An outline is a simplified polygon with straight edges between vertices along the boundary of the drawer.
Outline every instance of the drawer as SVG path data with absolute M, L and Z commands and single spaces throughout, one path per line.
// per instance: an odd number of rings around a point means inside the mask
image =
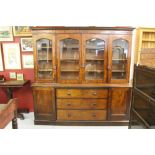
M 57 89 L 57 98 L 107 98 L 108 96 L 108 90 L 106 89 Z
M 57 120 L 63 120 L 66 121 L 64 120 L 68 121 L 66 120 L 70 121 L 68 120 L 73 121 L 91 121 L 96 120 L 101 121 L 106 120 L 107 113 L 106 110 L 58 110 L 57 113 Z
M 107 99 L 57 99 L 57 108 L 60 109 L 106 109 L 107 107 Z

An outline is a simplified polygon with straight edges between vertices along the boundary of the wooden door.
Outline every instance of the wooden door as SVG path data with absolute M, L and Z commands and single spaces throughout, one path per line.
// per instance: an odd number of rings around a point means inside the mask
M 38 34 L 34 35 L 33 34 L 34 48 L 34 60 L 35 72 L 35 76 L 36 82 L 55 82 L 56 80 L 56 72 L 55 55 L 55 38 L 54 34 L 49 34 L 43 33 L 43 34 L 38 32 Z
M 45 120 L 48 121 L 54 120 L 56 119 L 55 108 L 55 97 L 54 93 L 55 93 L 53 88 L 49 87 L 34 87 L 33 89 L 34 105 L 35 121 Z
M 107 80 L 107 48 L 108 40 L 106 35 L 92 34 L 83 34 L 82 37 L 82 46 L 83 44 L 82 52 L 83 60 L 82 58 L 83 74 L 83 82 L 86 83 L 105 83 Z
M 108 82 L 111 83 L 128 83 L 129 81 L 130 72 L 130 68 L 131 50 L 131 35 L 112 35 L 111 34 L 109 43 L 108 62 Z
M 81 46 L 81 34 L 57 34 L 57 43 L 58 61 L 58 82 L 63 83 L 71 83 L 69 84 L 76 83 L 81 83 Z
M 128 120 L 129 118 L 129 110 L 131 98 L 131 89 L 129 88 L 111 88 L 109 91 L 109 119 L 112 120 Z

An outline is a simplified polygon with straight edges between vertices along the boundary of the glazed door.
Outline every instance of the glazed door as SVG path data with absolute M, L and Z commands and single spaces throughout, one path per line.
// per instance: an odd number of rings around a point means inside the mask
M 58 34 L 57 37 L 57 43 L 58 61 L 58 82 L 63 83 L 80 83 L 81 81 L 81 44 L 81 35 L 79 34 Z
M 131 55 L 130 57 L 131 45 L 131 36 L 127 35 L 113 35 L 115 36 L 110 36 L 109 49 L 109 53 L 108 60 L 109 64 L 108 65 L 108 81 L 111 83 L 125 83 L 129 82 L 130 65 L 130 61 Z
M 35 54 L 34 58 L 35 64 L 35 73 L 36 81 L 41 82 L 51 82 L 56 80 L 56 73 L 55 56 L 55 40 L 54 36 L 50 35 L 40 35 L 34 36 L 34 40 L 35 46 L 34 44 Z
M 82 49 L 83 55 L 83 59 L 82 63 L 83 69 L 83 79 L 84 83 L 105 83 L 107 80 L 107 36 L 105 35 L 87 34 L 85 34 L 84 33 L 82 42 L 83 44 L 83 51 Z

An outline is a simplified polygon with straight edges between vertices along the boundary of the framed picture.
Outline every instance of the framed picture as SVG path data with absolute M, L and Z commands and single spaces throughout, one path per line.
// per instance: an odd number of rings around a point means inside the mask
M 22 55 L 23 68 L 34 68 L 34 64 L 33 55 Z
M 18 73 L 17 76 L 17 80 L 24 80 L 24 75 L 22 73 Z
M 19 43 L 4 43 L 3 45 L 3 49 L 4 59 L 5 69 L 21 69 L 21 65 L 20 52 L 20 48 Z
M 10 79 L 16 79 L 16 72 L 11 72 L 9 73 Z
M 32 38 L 21 38 L 21 47 L 22 51 L 33 51 L 33 49 Z
M 10 26 L 0 26 L 0 41 L 13 41 L 12 27 Z
M 14 36 L 32 36 L 32 33 L 29 26 L 14 26 L 13 29 Z
M 5 70 L 3 68 L 2 56 L 1 49 L 1 43 L 0 45 L 0 71 L 1 71 Z

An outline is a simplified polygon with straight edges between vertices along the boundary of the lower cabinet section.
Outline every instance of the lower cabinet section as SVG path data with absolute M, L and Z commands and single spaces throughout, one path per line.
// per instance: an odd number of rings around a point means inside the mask
M 107 103 L 108 93 L 108 89 L 103 89 L 105 88 L 100 89 L 96 89 L 90 88 L 91 89 L 86 88 L 80 89 L 82 88 L 76 89 L 57 89 L 56 91 L 56 95 L 57 101 L 56 99 L 57 109 L 57 120 L 60 121 L 102 121 L 107 120 Z
M 111 88 L 109 91 L 109 119 L 112 120 L 129 120 L 129 112 L 131 97 L 131 89 L 129 88 Z
M 92 87 L 88 88 L 81 87 L 83 88 L 77 87 L 72 88 L 62 87 L 53 87 L 41 85 L 42 86 L 33 86 L 34 104 L 35 124 L 57 124 L 65 122 L 70 122 L 70 126 L 74 122 L 78 122 L 80 126 L 80 124 L 88 122 L 89 123 L 93 122 L 94 123 L 102 123 L 102 125 L 106 124 L 111 125 L 117 125 L 121 124 L 127 125 L 128 121 L 129 114 L 130 96 L 130 88 L 116 88 L 106 87 L 94 88 Z M 98 124 L 93 124 L 96 125 Z
M 97 120 L 98 121 L 102 121 L 106 120 L 107 115 L 106 114 L 106 110 L 58 110 L 57 113 L 57 120 L 66 121 L 93 121 Z
M 35 87 L 33 88 L 34 104 L 34 109 L 35 117 L 35 121 L 41 121 L 39 120 L 48 121 L 56 120 L 55 107 L 56 109 L 55 105 L 55 101 L 54 88 L 48 87 Z

